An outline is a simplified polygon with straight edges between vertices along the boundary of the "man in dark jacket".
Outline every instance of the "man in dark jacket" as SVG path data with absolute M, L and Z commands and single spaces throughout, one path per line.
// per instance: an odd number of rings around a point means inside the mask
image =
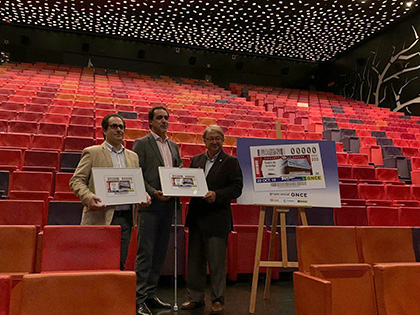
M 211 297 L 212 303 L 211 314 L 218 314 L 222 313 L 225 300 L 226 282 L 225 255 L 228 236 L 233 228 L 232 216 L 230 204 L 232 200 L 237 198 L 241 195 L 243 184 L 242 174 L 238 160 L 234 157 L 225 153 L 222 149 L 224 134 L 221 128 L 217 126 L 208 126 L 203 133 L 203 139 L 208 152 L 193 157 L 190 168 L 203 168 L 205 173 L 209 192 L 202 198 L 192 198 L 189 207 L 186 224 L 189 229 L 188 273 L 187 290 L 189 299 L 180 306 L 185 310 L 197 308 L 204 305 L 204 295 L 206 280 L 207 262 L 209 266 L 211 281 Z

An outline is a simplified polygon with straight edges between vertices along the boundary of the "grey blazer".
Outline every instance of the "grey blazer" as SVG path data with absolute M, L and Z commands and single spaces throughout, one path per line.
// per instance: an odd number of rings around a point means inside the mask
M 146 190 L 152 198 L 152 209 L 153 203 L 153 195 L 156 190 L 161 190 L 161 185 L 158 170 L 158 166 L 164 166 L 164 163 L 158 147 L 156 141 L 151 133 L 146 136 L 138 139 L 134 141 L 133 147 L 133 151 L 137 153 L 139 157 L 139 164 L 142 169 L 143 174 L 145 183 Z M 172 155 L 173 167 L 177 167 L 182 165 L 182 161 L 177 144 L 169 139 L 169 145 Z M 142 208 L 146 210 L 148 208 Z

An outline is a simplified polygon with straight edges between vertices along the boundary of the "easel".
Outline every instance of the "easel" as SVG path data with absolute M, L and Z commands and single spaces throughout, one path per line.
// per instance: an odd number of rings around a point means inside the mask
M 256 301 L 258 283 L 259 269 L 261 267 L 267 267 L 264 293 L 263 298 L 268 300 L 270 293 L 272 267 L 278 267 L 285 268 L 298 266 L 297 262 L 288 262 L 287 245 L 286 222 L 286 214 L 292 206 L 275 206 L 261 205 L 260 210 L 259 222 L 256 246 L 252 285 L 251 291 L 249 313 L 254 315 L 255 311 Z M 263 237 L 264 223 L 266 211 L 266 207 L 273 207 L 272 224 L 268 257 L 268 261 L 261 261 L 261 254 Z M 275 237 L 277 226 L 278 213 L 280 213 L 280 223 L 282 255 L 281 261 L 273 261 L 275 249 Z M 305 209 L 302 207 L 298 209 L 302 225 L 307 225 L 307 221 Z

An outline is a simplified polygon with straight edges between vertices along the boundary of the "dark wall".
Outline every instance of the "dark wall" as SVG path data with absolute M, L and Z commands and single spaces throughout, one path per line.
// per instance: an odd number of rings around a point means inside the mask
M 90 57 L 94 67 L 132 71 L 152 75 L 164 75 L 204 79 L 206 75 L 210 75 L 213 82 L 223 87 L 227 88 L 231 82 L 305 89 L 323 88 L 316 85 L 320 82 L 318 75 L 320 66 L 318 64 L 277 59 L 237 55 L 232 58 L 232 54 L 216 52 L 208 50 L 201 50 L 179 47 L 179 52 L 172 46 L 115 38 L 34 28 L 9 24 L 0 24 L 0 37 L 1 43 L 0 50 L 10 52 L 12 62 L 42 62 L 86 66 Z M 5 45 L 3 40 L 8 40 L 9 44 Z
M 420 40 L 416 39 L 416 33 L 420 36 L 420 11 L 417 12 L 395 26 L 386 30 L 373 39 L 353 49 L 327 65 L 326 74 L 326 82 L 331 84 L 330 90 L 335 93 L 381 106 L 413 114 L 420 115 Z M 412 48 L 404 54 L 409 59 L 395 58 L 402 50 L 413 44 Z M 379 74 L 383 74 L 382 82 L 373 68 L 377 69 Z M 401 107 L 409 102 L 413 102 L 410 106 Z M 399 73 L 397 77 L 392 76 Z M 375 96 L 378 90 L 378 97 Z M 416 32 L 413 31 L 413 26 Z

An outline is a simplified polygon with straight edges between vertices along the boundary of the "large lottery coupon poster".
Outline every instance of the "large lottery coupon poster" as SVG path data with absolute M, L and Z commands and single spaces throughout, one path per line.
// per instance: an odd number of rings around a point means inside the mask
M 335 142 L 323 141 L 289 140 L 271 139 L 256 139 L 238 138 L 237 154 L 244 176 L 244 187 L 242 196 L 238 199 L 238 203 L 247 204 L 272 205 L 302 206 L 309 207 L 315 206 L 324 207 L 340 207 L 340 201 L 335 146 Z

